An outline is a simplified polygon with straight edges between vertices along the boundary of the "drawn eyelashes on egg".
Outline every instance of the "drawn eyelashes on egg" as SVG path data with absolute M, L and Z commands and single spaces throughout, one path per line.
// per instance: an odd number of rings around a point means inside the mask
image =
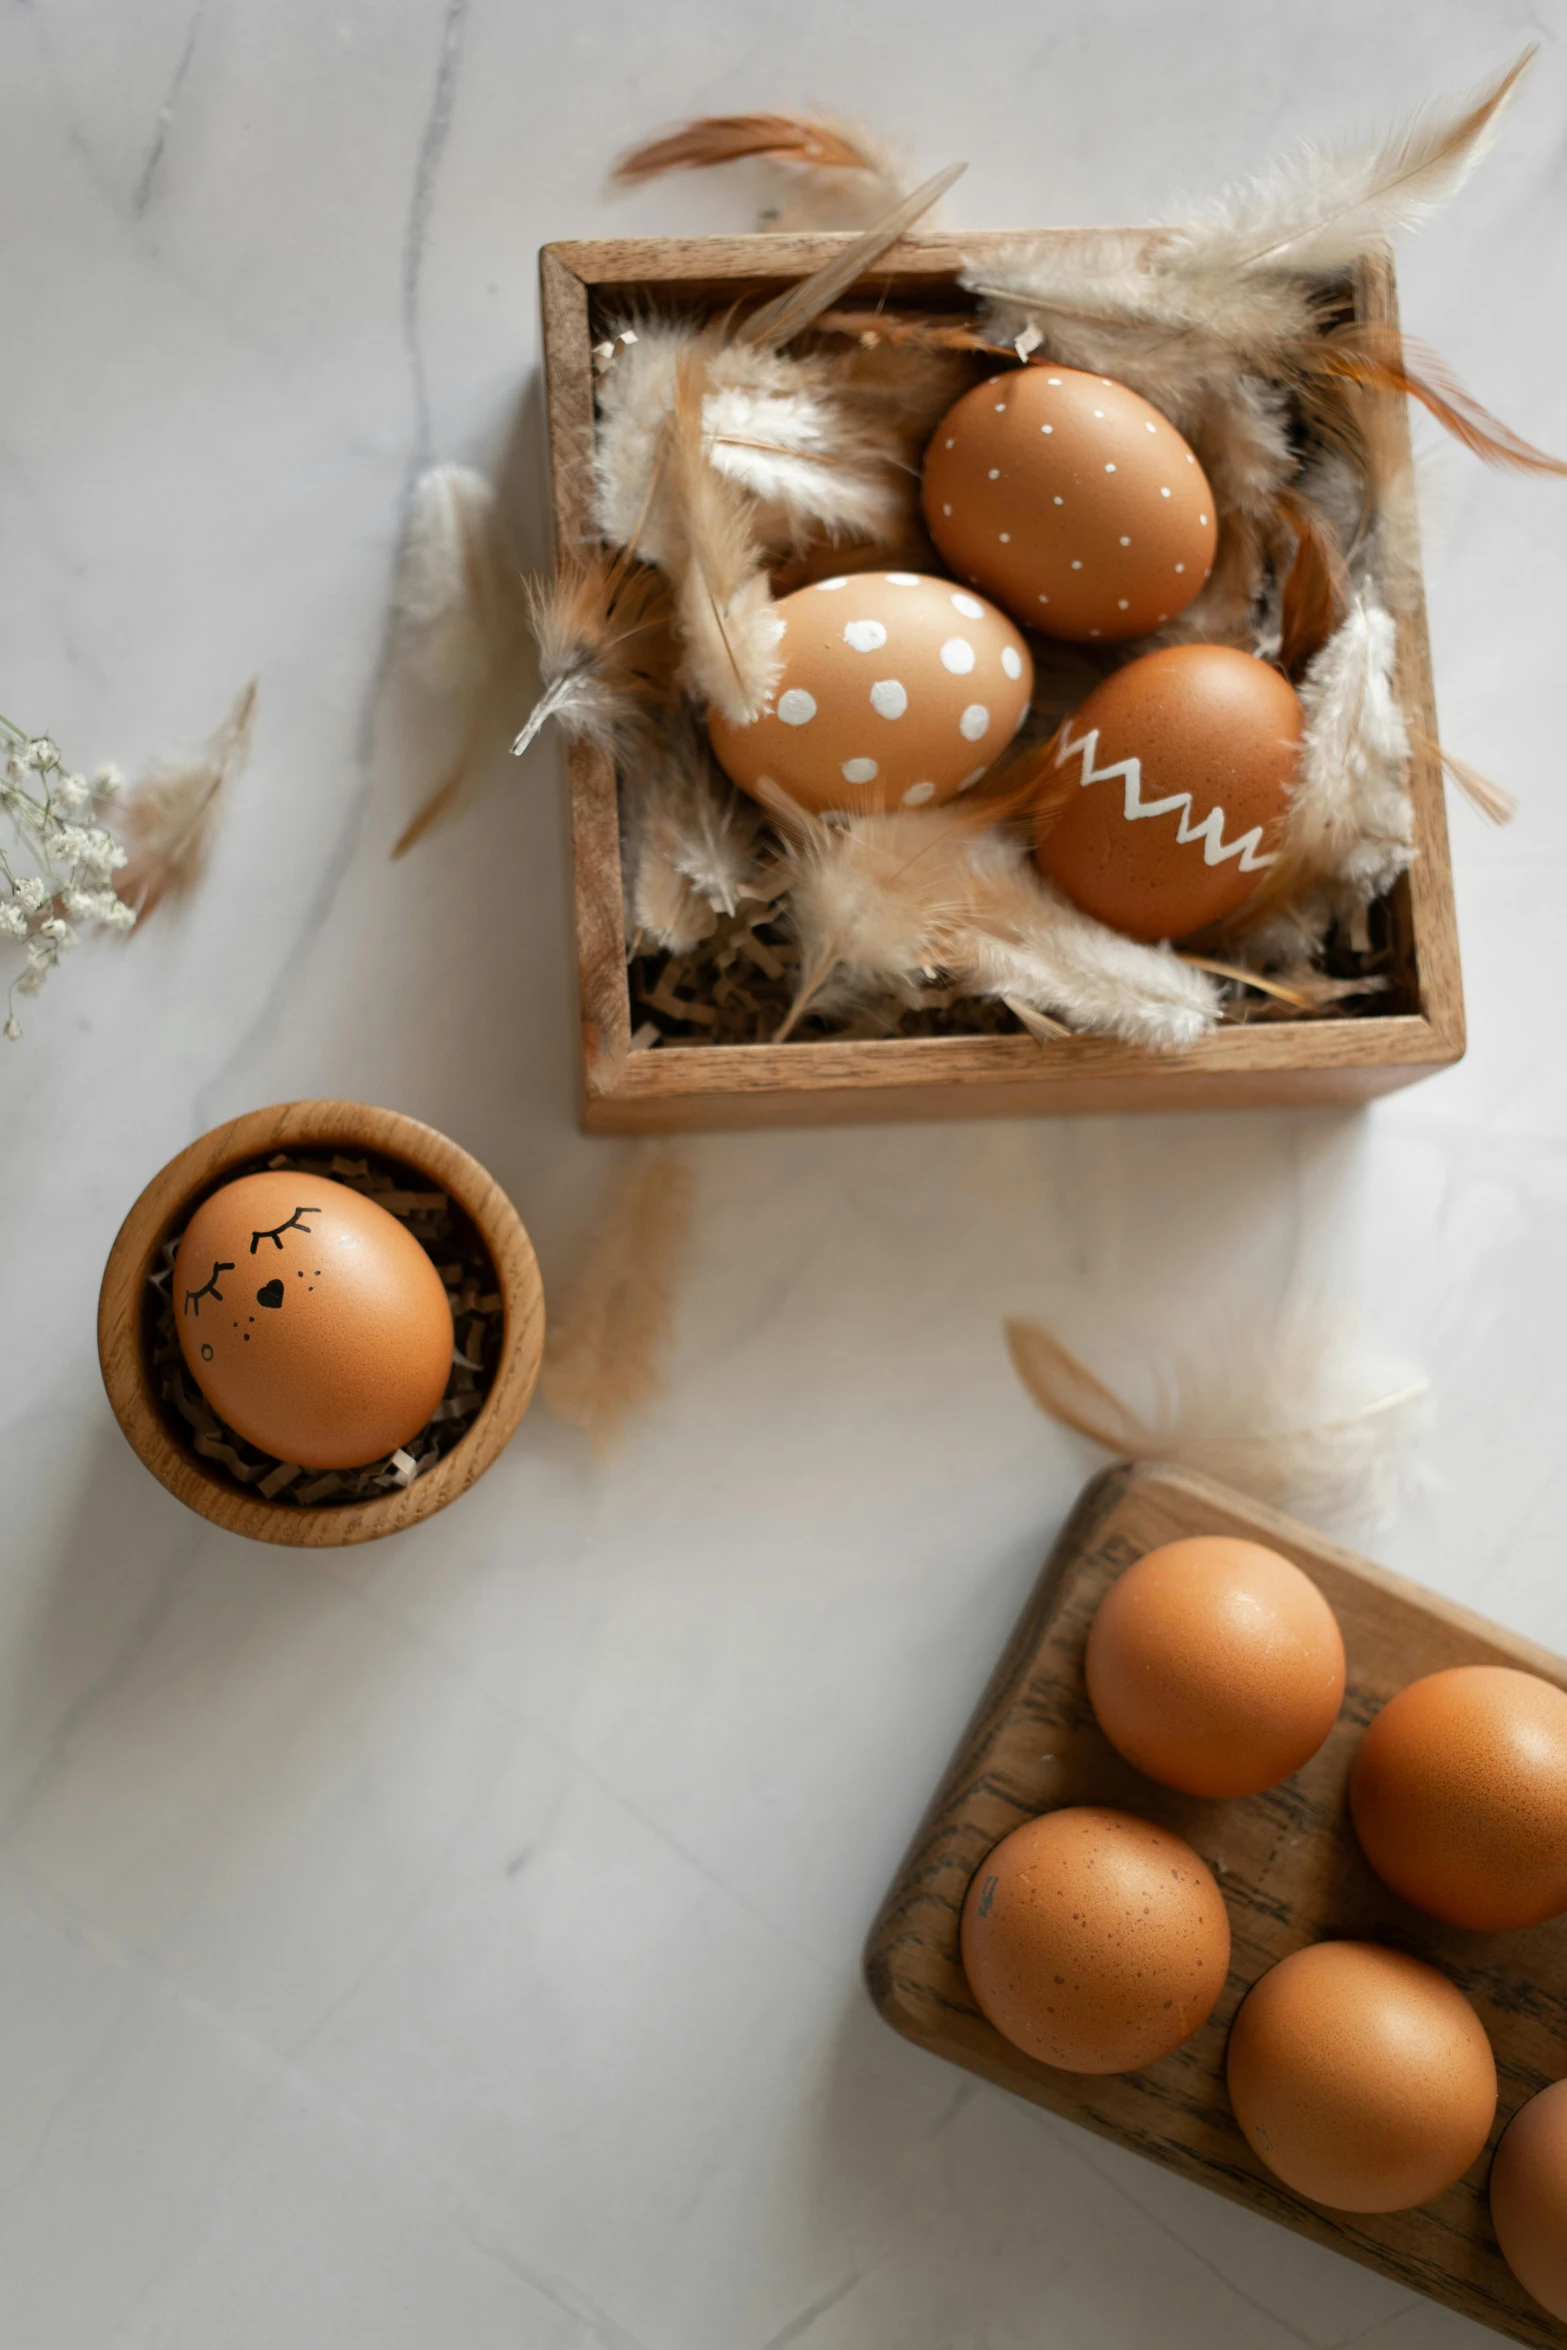
M 185 1291 L 183 1310 L 193 1314 L 199 1321 L 199 1306 L 201 1298 L 210 1295 L 216 1303 L 223 1303 L 222 1293 L 217 1288 L 218 1277 L 222 1272 L 235 1269 L 232 1261 L 215 1261 L 208 1281 L 198 1289 Z
M 309 1229 L 299 1219 L 309 1214 L 321 1212 L 320 1208 L 303 1205 L 295 1207 L 289 1220 L 270 1230 L 253 1231 L 250 1243 L 250 1254 L 255 1255 L 259 1242 L 270 1239 L 281 1253 L 282 1247 L 282 1235 L 288 1230 L 297 1228 L 307 1237 L 311 1236 Z

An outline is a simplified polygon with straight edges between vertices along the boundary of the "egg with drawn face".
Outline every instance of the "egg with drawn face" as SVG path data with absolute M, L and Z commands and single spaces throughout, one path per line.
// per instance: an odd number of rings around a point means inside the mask
M 186 1367 L 209 1404 L 239 1436 L 277 1459 L 311 1469 L 360 1467 L 388 1456 L 425 1426 L 446 1388 L 453 1353 L 453 1324 L 444 1286 L 429 1255 L 405 1226 L 372 1198 L 331 1180 L 291 1171 L 268 1171 L 237 1178 L 198 1206 L 178 1246 L 172 1276 L 176 1328 Z
M 780 599 L 782 672 L 771 708 L 751 724 L 736 725 L 716 714 L 709 722 L 714 751 L 731 780 L 764 802 L 776 791 L 809 810 L 877 814 L 946 801 L 977 784 L 1011 740 L 1027 713 L 1033 686 L 1032 658 L 1018 629 L 991 604 L 952 581 L 908 572 L 869 572 L 818 582 Z

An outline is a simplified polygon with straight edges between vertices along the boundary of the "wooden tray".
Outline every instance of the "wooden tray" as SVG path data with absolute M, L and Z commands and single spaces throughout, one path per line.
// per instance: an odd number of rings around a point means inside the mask
M 870 1991 L 886 2020 L 917 2044 L 1268 2216 L 1518 2341 L 1561 2348 L 1567 2335 L 1514 2281 L 1496 2249 L 1485 2202 L 1491 2152 L 1507 2120 L 1530 2095 L 1567 2071 L 1567 1918 L 1517 1934 L 1480 1935 L 1443 1927 L 1396 1900 L 1364 1862 L 1347 1818 L 1347 1773 L 1362 1729 L 1398 1688 L 1431 1671 L 1470 1661 L 1522 1667 L 1567 1688 L 1567 1662 L 1342 1550 L 1308 1529 L 1195 1474 L 1133 1464 L 1106 1471 L 1085 1490 L 1025 1611 L 874 1925 L 865 1956 Z M 1279 1958 L 1325 1935 L 1385 1940 L 1435 1964 L 1459 1985 L 1480 2013 L 1496 2053 L 1501 2093 L 1492 2144 L 1460 2183 L 1423 2209 L 1382 2216 L 1335 2215 L 1298 2199 L 1256 2161 L 1234 2120 L 1224 2090 L 1226 2033 L 1246 1990 Z M 1135 2075 L 1073 2076 L 1028 2059 L 997 2034 L 977 2010 L 959 1961 L 960 1911 L 973 1872 L 992 1845 L 1030 1815 L 1080 1801 L 1119 1805 L 1178 1830 L 1211 1864 L 1227 1898 L 1233 1933 L 1232 1967 L 1216 2014 L 1180 2051 Z M 1290 1557 L 1317 1582 L 1337 1614 L 1348 1650 L 1349 1681 L 1341 1720 L 1312 1763 L 1279 1789 L 1234 1803 L 1188 1798 L 1157 1786 L 1117 1757 L 1092 1718 L 1081 1669 L 1088 1627 L 1106 1589 L 1121 1571 L 1158 1544 L 1201 1531 L 1256 1538 Z
M 1399 628 L 1397 692 L 1416 745 L 1411 774 L 1417 857 L 1389 900 L 1393 984 L 1381 1010 L 1355 1017 L 1266 1022 L 1221 1028 L 1179 1056 L 1154 1055 L 1107 1038 L 988 1036 L 631 1048 L 616 768 L 606 752 L 582 743 L 568 752 L 583 1119 L 588 1131 L 649 1131 L 1361 1101 L 1412 1082 L 1462 1057 L 1466 1033 L 1424 600 L 1418 579 L 1399 574 L 1387 591 Z M 721 312 L 740 299 L 773 294 L 817 267 L 849 241 L 841 233 L 552 243 L 539 256 L 556 555 L 564 561 L 594 546 L 594 339 L 638 310 Z M 855 299 L 889 308 L 951 306 L 963 262 L 1015 243 L 1018 233 L 917 232 L 894 247 L 857 287 Z M 1397 327 L 1393 260 L 1381 252 L 1357 266 L 1350 291 L 1356 319 Z M 1384 440 L 1393 479 L 1409 450 L 1406 402 L 1389 395 L 1367 396 L 1367 428 Z M 1050 231 L 1066 243 L 1094 232 Z

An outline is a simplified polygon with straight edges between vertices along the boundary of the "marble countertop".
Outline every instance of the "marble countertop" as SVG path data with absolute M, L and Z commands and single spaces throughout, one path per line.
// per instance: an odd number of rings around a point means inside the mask
M 534 254 L 545 238 L 745 224 L 755 191 L 695 179 L 611 200 L 602 170 L 623 143 L 685 113 L 806 101 L 860 108 L 927 167 L 972 158 L 948 211 L 955 226 L 1140 219 L 1277 148 L 1472 82 L 1537 37 L 1545 53 L 1498 154 L 1403 260 L 1405 320 L 1522 432 L 1567 448 L 1563 0 L 1429 0 L 1420 8 L 1117 0 L 1071 10 L 605 0 L 566 10 L 464 0 L 7 0 L 0 7 L 0 700 L 89 759 L 141 760 L 213 727 L 246 677 L 260 675 L 259 730 L 208 880 L 186 914 L 69 963 L 0 1061 L 0 1429 L 0 2338 L 37 2350 L 1016 2350 L 1046 2342 L 1132 2350 L 1448 2350 L 1482 2335 L 1371 2275 L 941 2066 L 884 2028 L 857 1978 L 864 1928 L 1039 1562 L 1094 1460 L 1031 1410 L 1000 1343 L 1005 1313 L 1044 1313 L 1123 1360 L 1317 1286 L 1353 1300 L 1436 1380 L 1427 1480 L 1378 1542 L 1383 1560 L 1547 1643 L 1567 1645 L 1567 1114 L 1558 951 L 1567 823 L 1558 749 L 1567 492 L 1437 451 L 1427 483 L 1434 666 L 1447 741 L 1522 798 L 1509 832 L 1452 811 L 1472 1046 L 1463 1066 L 1367 1110 L 716 1137 L 691 1145 L 700 1212 L 667 1393 L 606 1466 L 538 1411 L 479 1490 L 429 1525 L 360 1554 L 302 1558 L 219 1534 L 159 1491 L 118 1436 L 94 1366 L 95 1285 L 119 1217 L 162 1160 L 222 1116 L 294 1094 L 342 1093 L 416 1112 L 473 1149 L 519 1202 L 553 1288 L 567 1281 L 624 1148 L 575 1131 L 559 750 L 496 768 L 470 814 L 399 865 L 387 853 L 428 775 L 377 697 L 393 553 L 410 485 L 433 458 L 512 467 L 530 553 L 544 551 Z

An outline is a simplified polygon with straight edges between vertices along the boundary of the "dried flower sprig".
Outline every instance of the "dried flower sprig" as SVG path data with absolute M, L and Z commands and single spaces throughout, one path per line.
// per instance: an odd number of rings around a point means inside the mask
M 51 736 L 30 733 L 0 714 L 0 806 L 15 845 L 0 840 L 0 937 L 24 949 L 25 967 L 10 981 L 4 1035 L 14 1042 L 23 1034 L 14 1010 L 15 998 L 36 996 L 64 953 L 77 943 L 77 924 L 124 931 L 134 924 L 137 912 L 117 894 L 112 877 L 128 864 L 128 852 L 102 820 L 103 811 L 119 797 L 124 779 L 113 765 L 102 765 L 91 777 L 67 768 Z

